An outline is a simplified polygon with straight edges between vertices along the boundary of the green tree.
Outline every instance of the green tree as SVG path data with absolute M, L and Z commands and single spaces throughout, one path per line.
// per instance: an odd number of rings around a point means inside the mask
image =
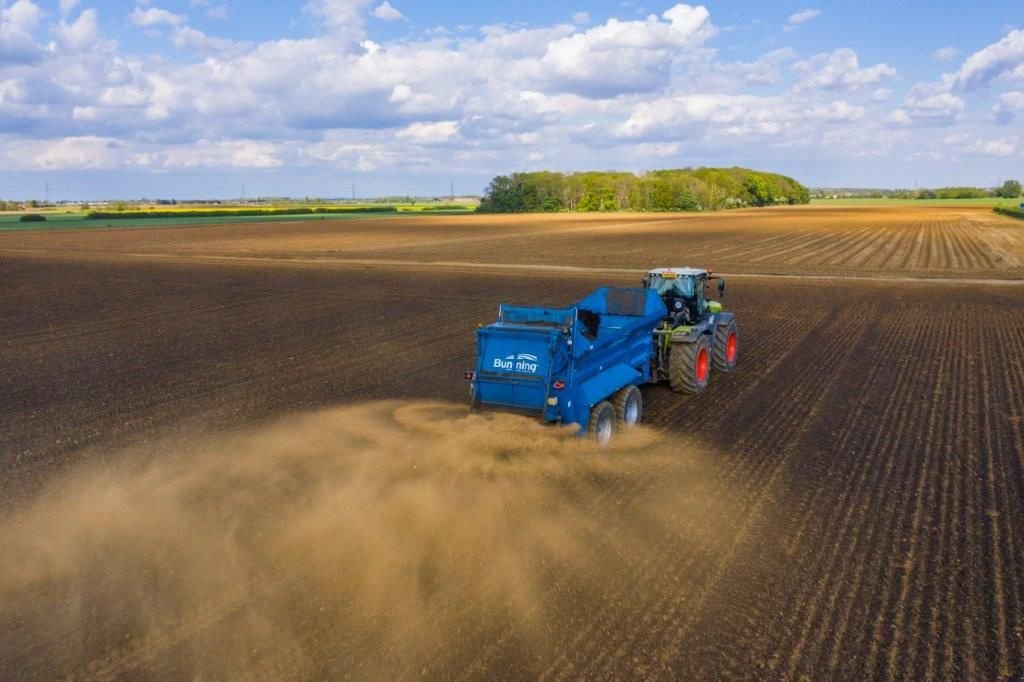
M 1022 193 L 1022 186 L 1020 182 L 1016 180 L 1007 180 L 997 189 L 995 193 L 997 197 L 1006 198 L 1019 198 Z
M 772 202 L 771 192 L 764 177 L 757 174 L 751 174 L 744 185 L 749 195 L 748 203 L 758 206 L 765 206 Z
M 807 203 L 810 198 L 810 190 L 789 177 L 737 167 L 727 168 L 687 168 L 649 171 L 639 175 L 612 171 L 580 172 L 567 174 L 545 171 L 495 176 L 485 191 L 478 211 L 509 213 L 565 210 L 572 211 L 608 211 L 627 210 L 684 211 L 717 210 L 753 205 L 790 204 Z

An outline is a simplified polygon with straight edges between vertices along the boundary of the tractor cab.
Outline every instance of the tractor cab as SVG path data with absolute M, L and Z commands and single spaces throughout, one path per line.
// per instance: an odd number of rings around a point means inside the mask
M 710 273 L 706 270 L 691 268 L 658 268 L 651 271 L 640 280 L 643 287 L 655 290 L 665 303 L 668 313 L 667 317 L 673 326 L 697 324 L 713 306 L 721 309 L 720 304 L 706 301 L 705 290 Z

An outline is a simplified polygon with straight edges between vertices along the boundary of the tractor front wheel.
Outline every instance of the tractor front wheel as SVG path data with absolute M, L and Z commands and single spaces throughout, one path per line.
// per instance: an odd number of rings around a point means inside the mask
M 739 346 L 737 325 L 733 319 L 726 324 L 717 326 L 715 332 L 715 343 L 713 355 L 714 368 L 719 371 L 730 372 L 735 368 L 738 358 Z
M 605 446 L 610 442 L 615 430 L 615 410 L 610 402 L 606 401 L 602 401 L 593 406 L 591 411 L 588 429 L 589 434 L 593 437 L 600 446 Z
M 683 393 L 698 394 L 706 388 L 709 382 L 711 362 L 711 345 L 706 335 L 701 335 L 696 341 L 674 344 L 671 349 L 669 362 L 670 366 L 669 378 L 672 390 Z
M 636 425 L 642 421 L 643 405 L 641 393 L 638 387 L 634 385 L 630 385 L 618 391 L 614 396 L 612 400 L 618 422 L 622 425 L 628 428 Z

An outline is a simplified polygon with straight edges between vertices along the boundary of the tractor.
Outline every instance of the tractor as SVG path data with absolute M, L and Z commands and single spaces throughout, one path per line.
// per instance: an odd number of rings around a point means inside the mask
M 723 372 L 731 372 L 736 366 L 739 348 L 738 328 L 732 313 L 724 312 L 720 301 L 711 300 L 705 295 L 711 273 L 705 269 L 682 268 L 659 268 L 649 271 L 641 280 L 641 287 L 656 291 L 666 306 L 667 314 L 654 331 L 656 352 L 652 358 L 654 380 L 667 380 L 674 391 L 691 394 L 700 393 L 707 387 L 712 367 Z M 725 279 L 718 279 L 719 298 L 725 295 Z

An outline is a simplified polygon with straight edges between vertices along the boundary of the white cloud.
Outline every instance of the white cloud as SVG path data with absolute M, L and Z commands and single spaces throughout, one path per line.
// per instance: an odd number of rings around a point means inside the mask
M 3 154 L 9 162 L 17 167 L 36 169 L 70 169 L 107 168 L 116 165 L 116 151 L 119 144 L 111 138 L 96 136 L 75 136 L 52 140 L 26 140 L 6 143 Z
M 23 83 L 16 79 L 9 79 L 4 81 L 0 81 L 0 104 L 20 102 L 24 97 L 24 90 Z
M 673 61 L 700 47 L 717 32 L 705 7 L 677 4 L 658 17 L 652 15 L 641 21 L 620 21 L 614 18 L 602 25 L 550 41 L 540 62 L 538 77 L 545 79 L 553 89 L 562 89 L 585 95 L 606 96 L 627 92 L 650 92 L 666 85 Z
M 373 0 L 310 0 L 304 7 L 305 11 L 318 18 L 336 41 L 347 51 L 354 51 L 365 37 L 364 18 L 364 13 Z
M 390 4 L 389 0 L 385 0 L 375 8 L 372 13 L 375 17 L 386 21 L 405 20 L 406 18 L 402 13 Z
M 729 64 L 719 65 L 718 69 L 726 74 L 730 74 L 740 77 L 745 84 L 752 85 L 770 85 L 778 83 L 782 78 L 780 68 L 783 63 L 792 60 L 796 57 L 796 52 L 790 48 L 780 48 L 766 53 L 753 62 L 740 62 Z M 702 66 L 702 72 L 707 73 L 707 68 Z
M 999 157 L 1008 157 L 1017 155 L 1021 140 L 1017 137 L 1005 137 L 1005 138 L 985 140 L 978 140 L 965 148 L 965 150 L 982 156 Z
M 887 119 L 891 123 L 902 125 L 920 124 L 925 125 L 953 125 L 964 110 L 966 105 L 963 99 L 949 92 L 945 85 L 941 84 L 919 84 L 914 86 L 905 98 L 900 108 L 891 113 Z
M 573 13 L 572 18 L 572 22 L 577 25 L 585 25 L 590 23 L 590 16 L 588 12 L 584 11 Z
M 59 0 L 59 9 L 61 14 L 65 15 L 69 13 L 79 4 L 80 0 Z
M 397 132 L 396 137 L 419 144 L 430 144 L 448 141 L 458 134 L 458 123 L 454 121 L 442 121 L 440 122 L 428 123 L 416 122 Z
M 820 15 L 820 10 L 808 8 L 810 9 L 804 9 L 789 16 L 783 30 L 787 32 L 795 30 L 799 26 L 815 18 Z
M 883 63 L 867 68 L 860 68 L 857 54 L 850 48 L 838 48 L 832 52 L 818 54 L 806 60 L 796 62 L 793 66 L 793 71 L 800 75 L 801 79 L 795 88 L 799 91 L 813 88 L 832 89 L 857 89 L 862 86 L 875 84 L 896 74 L 895 69 Z
M 680 139 L 692 136 L 695 130 L 703 128 L 735 136 L 743 134 L 777 136 L 788 132 L 806 136 L 809 132 L 808 123 L 825 124 L 858 120 L 866 116 L 864 107 L 841 100 L 811 104 L 783 96 L 762 97 L 751 95 L 701 94 L 679 96 L 640 103 L 634 107 L 628 119 L 614 130 L 615 137 L 626 139 Z
M 942 62 L 948 62 L 953 60 L 961 53 L 958 49 L 949 45 L 948 47 L 939 48 L 932 53 L 932 57 L 935 61 Z
M 216 53 L 231 49 L 237 44 L 233 40 L 208 36 L 203 32 L 188 26 L 183 26 L 175 29 L 172 39 L 173 44 L 180 49 L 189 49 L 207 53 Z
M 1000 106 L 1005 109 L 1010 110 L 1024 110 L 1024 92 L 1008 92 L 1000 95 Z
M 38 58 L 42 49 L 35 41 L 32 34 L 36 29 L 43 13 L 38 6 L 30 0 L 18 0 L 9 6 L 0 5 L 0 65 L 5 62 L 16 63 L 29 63 Z
M 1013 30 L 999 41 L 973 54 L 965 60 L 962 66 L 952 77 L 952 86 L 957 89 L 972 90 L 987 86 L 991 81 L 1000 76 L 1014 74 L 1019 70 L 1024 70 L 1024 30 Z
M 279 150 L 276 145 L 267 142 L 250 140 L 210 141 L 200 139 L 193 144 L 171 148 L 164 152 L 148 155 L 147 164 L 166 168 L 229 167 L 236 168 L 273 168 L 281 166 L 283 162 L 275 156 Z
M 72 119 L 76 121 L 96 121 L 99 117 L 99 108 L 92 106 L 75 106 L 72 110 Z
M 21 33 L 28 33 L 34 30 L 38 25 L 42 12 L 38 6 L 30 0 L 18 0 L 8 7 L 0 7 L 0 23 L 3 29 Z
M 95 46 L 100 40 L 100 32 L 96 9 L 91 8 L 83 11 L 75 21 L 69 24 L 62 20 L 56 29 L 57 40 L 63 46 L 72 51 L 81 51 Z
M 1007 92 L 1000 95 L 998 103 L 991 109 L 997 123 L 1005 125 L 1010 123 L 1014 120 L 1017 111 L 1024 111 L 1024 92 Z
M 136 25 L 142 27 L 150 27 L 164 24 L 172 26 L 176 26 L 185 22 L 186 16 L 174 14 L 164 9 L 152 7 L 145 9 L 137 6 L 130 14 L 131 21 Z
M 791 48 L 774 49 L 749 62 L 728 61 L 729 47 L 705 7 L 677 4 L 662 14 L 590 24 L 590 17 L 541 26 L 448 27 L 412 38 L 370 40 L 365 29 L 382 0 L 310 0 L 305 10 L 314 25 L 308 36 L 247 44 L 209 35 L 168 10 L 138 2 L 133 13 L 162 43 L 133 53 L 102 37 L 100 17 L 93 9 L 46 15 L 30 0 L 0 7 L 0 119 L 10 131 L 0 137 L 0 156 L 9 168 L 143 168 L 165 171 L 184 168 L 332 166 L 347 172 L 444 168 L 453 173 L 489 175 L 512 168 L 629 165 L 633 159 L 686 163 L 763 164 L 775 150 L 793 148 L 787 158 L 807 158 L 808 151 L 825 149 L 829 159 L 897 158 L 922 160 L 945 152 L 933 127 L 948 126 L 942 133 L 970 135 L 956 145 L 959 153 L 996 158 L 1010 148 L 1013 136 L 985 138 L 994 118 L 1004 124 L 1021 111 L 1022 87 L 1004 87 L 1002 95 L 966 95 L 953 85 L 971 60 L 956 74 L 908 89 L 886 63 L 863 65 L 848 47 L 803 57 Z M 985 78 L 1005 85 L 1024 68 L 999 52 Z M 190 14 L 224 6 L 220 0 L 190 0 Z M 13 61 L 11 36 L 17 36 L 20 57 Z M 36 43 L 37 34 L 53 37 L 49 46 Z M 168 43 L 183 51 L 167 56 Z

